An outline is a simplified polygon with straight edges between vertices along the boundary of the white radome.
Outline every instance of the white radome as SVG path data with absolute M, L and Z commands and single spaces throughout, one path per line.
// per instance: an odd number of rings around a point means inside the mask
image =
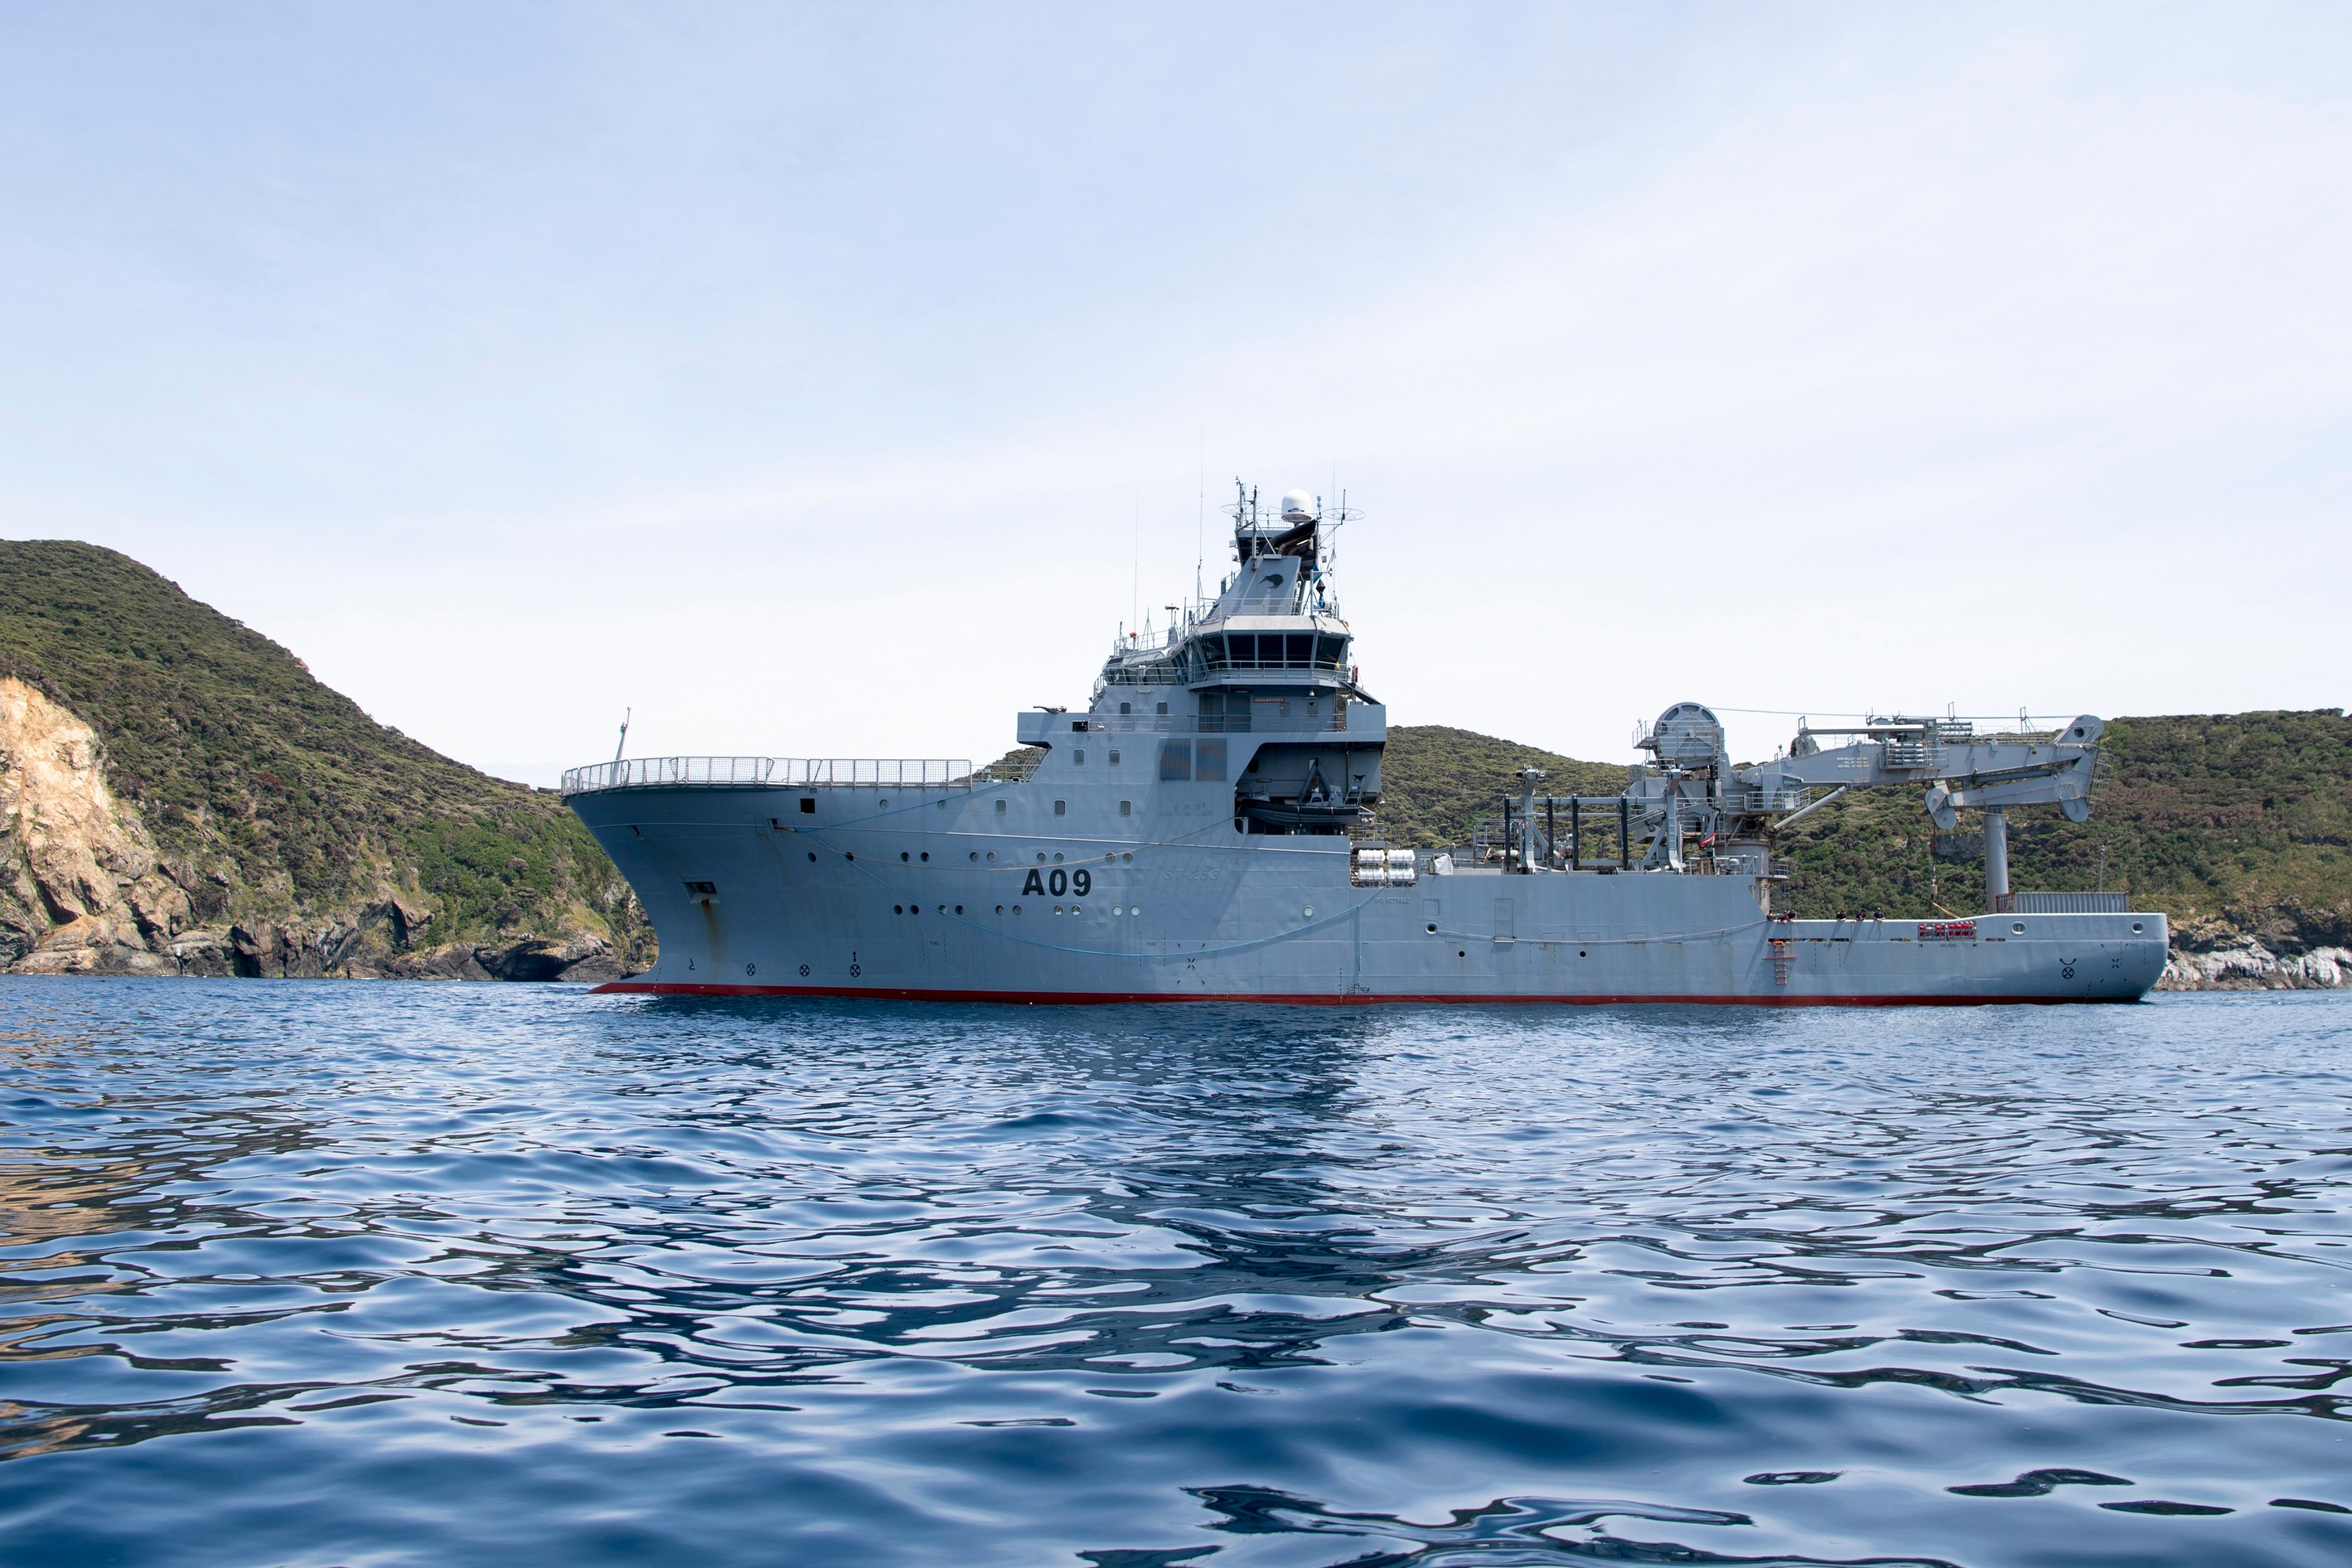
M 1295 490 L 1286 493 L 1282 499 L 1282 514 L 1284 521 L 1294 523 L 1310 521 L 1315 518 L 1314 500 L 1311 494 L 1304 490 Z

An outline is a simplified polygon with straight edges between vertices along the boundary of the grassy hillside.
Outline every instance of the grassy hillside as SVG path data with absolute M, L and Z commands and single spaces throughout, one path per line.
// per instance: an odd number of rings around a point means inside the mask
M 650 937 L 612 864 L 554 795 L 486 776 L 371 720 L 356 704 L 317 681 L 296 657 L 129 558 L 91 545 L 61 542 L 0 542 L 0 675 L 15 675 L 92 725 L 105 747 L 108 783 L 136 808 L 200 922 L 290 925 L 360 919 L 362 909 L 395 897 L 429 921 L 429 945 L 587 935 L 605 937 L 625 967 L 643 962 Z

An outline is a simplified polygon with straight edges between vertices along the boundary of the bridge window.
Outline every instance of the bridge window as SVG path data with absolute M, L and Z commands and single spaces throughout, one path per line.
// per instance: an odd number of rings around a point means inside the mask
M 1234 633 L 1200 639 L 1199 647 L 1206 670 L 1271 668 L 1341 668 L 1348 641 L 1344 637 L 1301 633 Z

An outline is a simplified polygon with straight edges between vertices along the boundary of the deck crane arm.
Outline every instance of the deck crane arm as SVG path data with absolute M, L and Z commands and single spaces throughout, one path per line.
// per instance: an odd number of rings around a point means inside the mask
M 1768 797 L 1779 795 L 1787 784 L 1861 787 L 1916 784 L 1928 785 L 1926 805 L 1940 828 L 1950 829 L 1959 808 L 2000 809 L 2024 805 L 2056 804 L 2073 822 L 2085 821 L 2103 721 L 2084 714 L 2056 732 L 1979 736 L 1948 721 L 1894 718 L 1843 729 L 1801 728 L 1790 755 L 1737 773 L 1738 780 L 1762 788 Z M 1813 736 L 1853 733 L 1865 738 L 1833 749 L 1821 749 Z

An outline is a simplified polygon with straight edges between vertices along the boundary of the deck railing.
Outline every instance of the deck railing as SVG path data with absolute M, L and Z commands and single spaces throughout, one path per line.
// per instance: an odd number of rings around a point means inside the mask
M 972 788 L 974 774 L 971 762 L 958 759 L 802 759 L 751 756 L 681 756 L 623 760 L 567 770 L 563 774 L 560 792 L 566 795 L 629 788 L 685 786 L 798 788 L 870 787 L 935 789 Z

